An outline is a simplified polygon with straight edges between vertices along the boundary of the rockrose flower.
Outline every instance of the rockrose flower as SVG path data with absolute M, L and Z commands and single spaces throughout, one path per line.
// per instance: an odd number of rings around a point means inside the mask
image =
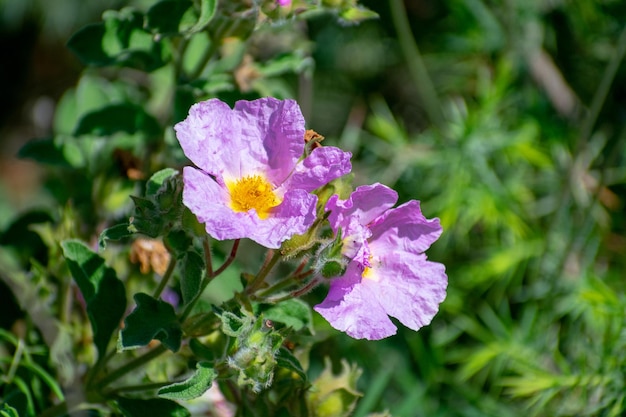
M 396 208 L 390 208 L 398 201 L 396 192 L 381 184 L 357 187 L 348 200 L 342 201 L 335 195 L 327 202 L 326 209 L 330 211 L 329 221 L 334 231 L 342 233 L 344 255 L 351 259 L 343 276 L 332 279 L 326 300 L 314 307 L 332 326 L 355 338 L 381 339 L 395 334 L 397 329 L 388 316 L 394 317 L 407 327 L 416 330 L 430 323 L 446 294 L 447 280 L 444 264 L 428 261 L 424 252 L 440 235 L 442 230 L 438 219 L 427 220 L 421 212 L 419 202 L 411 201 Z
M 184 153 L 197 167 L 185 167 L 183 171 L 183 202 L 205 225 L 207 233 L 219 240 L 249 238 L 268 248 L 277 248 L 292 235 L 304 233 L 314 222 L 317 197 L 310 192 L 330 181 L 351 171 L 350 154 L 334 147 L 319 147 L 303 160 L 305 127 L 300 109 L 295 101 L 263 98 L 253 101 L 238 101 L 233 109 L 217 98 L 192 105 L 187 118 L 174 127 Z

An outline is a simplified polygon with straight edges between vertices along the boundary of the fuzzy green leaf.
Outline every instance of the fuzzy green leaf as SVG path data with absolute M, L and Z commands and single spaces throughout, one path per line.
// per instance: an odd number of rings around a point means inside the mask
M 144 293 L 138 293 L 133 297 L 138 306 L 127 317 L 124 321 L 125 326 L 120 333 L 118 344 L 118 350 L 127 350 L 145 346 L 154 339 L 161 341 L 165 347 L 175 352 L 179 350 L 181 343 L 182 335 L 182 331 L 173 307 L 168 303 L 154 298 Z
M 156 195 L 159 190 L 165 181 L 169 178 L 175 175 L 178 175 L 178 171 L 172 168 L 165 168 L 153 174 L 148 181 L 146 187 L 146 196 L 151 196 Z
M 298 331 L 306 327 L 313 334 L 312 319 L 312 314 L 310 306 L 302 300 L 296 299 L 289 299 L 273 306 L 272 306 L 263 312 L 264 318 L 277 322 L 279 322 Z
M 124 284 L 118 279 L 114 270 L 106 265 L 103 259 L 81 242 L 76 240 L 65 240 L 61 244 L 65 258 L 71 273 L 79 288 L 87 304 L 87 312 L 94 332 L 94 342 L 100 354 L 104 354 L 112 333 L 117 329 L 126 308 L 126 294 Z
M 203 258 L 197 253 L 193 251 L 188 251 L 184 257 L 181 269 L 181 278 L 180 282 L 183 301 L 185 305 L 195 298 L 199 293 L 204 272 L 205 264 Z
M 133 232 L 129 231 L 129 223 L 122 223 L 110 227 L 102 231 L 98 240 L 100 249 L 105 249 L 107 241 L 110 240 L 116 241 L 129 236 L 133 235 Z
M 209 389 L 217 376 L 217 372 L 213 369 L 209 363 L 205 362 L 198 362 L 196 366 L 196 370 L 193 375 L 184 381 L 176 383 L 160 388 L 157 393 L 159 397 L 174 400 L 189 400 L 200 397 L 203 394 Z

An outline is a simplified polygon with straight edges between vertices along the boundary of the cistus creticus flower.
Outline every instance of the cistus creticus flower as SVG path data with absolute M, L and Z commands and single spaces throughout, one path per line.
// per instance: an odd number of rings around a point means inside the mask
M 292 0 L 276 0 L 276 4 L 277 4 L 282 7 L 285 7 L 291 5 Z
M 188 117 L 174 127 L 184 153 L 197 166 L 183 168 L 183 202 L 205 226 L 207 233 L 218 240 L 248 238 L 267 248 L 277 248 L 292 235 L 304 233 L 315 221 L 317 198 L 312 191 L 351 171 L 350 154 L 334 147 L 321 147 L 312 151 L 309 156 L 303 159 L 305 123 L 298 104 L 293 100 L 280 100 L 273 98 L 262 98 L 251 101 L 237 101 L 233 109 L 217 98 L 198 103 L 190 108 Z
M 444 264 L 428 261 L 424 253 L 443 232 L 438 219 L 426 219 L 421 212 L 419 202 L 414 200 L 392 209 L 397 200 L 397 193 L 384 185 L 376 184 L 357 188 L 346 201 L 339 200 L 337 195 L 330 197 L 325 209 L 330 211 L 329 220 L 334 233 L 342 233 L 343 253 L 351 259 L 343 276 L 332 279 L 328 295 L 322 303 L 314 307 L 333 327 L 357 339 L 378 340 L 395 334 L 397 329 L 388 316 L 394 317 L 407 327 L 416 330 L 430 323 L 446 295 L 447 279 Z

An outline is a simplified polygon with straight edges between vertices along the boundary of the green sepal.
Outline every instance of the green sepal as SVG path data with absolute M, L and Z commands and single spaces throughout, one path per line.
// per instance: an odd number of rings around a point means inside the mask
M 137 307 L 124 319 L 124 327 L 120 333 L 118 341 L 118 351 L 133 349 L 145 346 L 155 339 L 160 341 L 167 348 L 174 352 L 180 349 L 182 337 L 182 329 L 171 304 L 154 298 L 149 295 L 142 293 L 137 293 L 134 297 Z
M 200 397 L 202 395 L 211 387 L 213 382 L 217 376 L 217 372 L 213 368 L 211 364 L 207 362 L 198 362 L 196 365 L 196 371 L 188 379 L 160 388 L 157 393 L 158 397 L 175 400 L 189 400 Z
M 276 359 L 277 366 L 284 368 L 297 374 L 303 381 L 307 381 L 307 376 L 302 367 L 299 360 L 287 349 L 281 346 L 278 350 L 275 357 Z
M 98 238 L 99 248 L 104 249 L 106 248 L 106 244 L 108 240 L 117 241 L 122 239 L 133 235 L 134 233 L 129 230 L 130 223 L 122 223 L 110 227 L 102 231 Z

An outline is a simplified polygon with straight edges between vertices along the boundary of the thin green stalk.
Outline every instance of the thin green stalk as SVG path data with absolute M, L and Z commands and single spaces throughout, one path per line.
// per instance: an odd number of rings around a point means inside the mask
M 189 302 L 178 319 L 182 322 L 188 317 L 200 296 L 211 281 L 229 267 L 236 257 L 240 242 L 237 238 L 233 243 L 229 256 L 220 267 L 216 271 L 212 272 L 212 266 L 207 267 L 207 273 L 195 298 Z M 208 265 L 211 263 L 210 246 L 206 240 L 203 246 Z
M 213 277 L 212 255 L 211 250 L 209 238 L 208 234 L 202 242 L 205 256 L 206 274 L 208 276 Z
M 130 372 L 140 367 L 166 352 L 167 348 L 163 345 L 159 345 L 159 346 L 138 357 L 122 366 L 105 377 L 99 381 L 100 388 L 103 388 L 118 379 Z
M 305 285 L 302 287 L 293 291 L 286 295 L 279 297 L 267 300 L 268 302 L 273 303 L 277 303 L 291 299 L 299 297 L 309 292 L 323 281 L 319 277 L 315 277 Z
M 245 292 L 248 294 L 252 294 L 262 283 L 269 273 L 274 267 L 282 257 L 281 253 L 277 249 L 273 254 L 270 260 L 264 265 L 256 276 L 251 281 L 246 288 Z
M 399 44 L 404 55 L 412 78 L 426 112 L 431 122 L 442 131 L 444 131 L 445 125 L 445 119 L 441 105 L 435 89 L 412 33 L 404 6 L 403 0 L 391 0 L 390 5 L 392 18 L 398 37 Z
M 581 128 L 581 134 L 577 146 L 579 152 L 585 143 L 590 137 L 600 112 L 604 104 L 609 91 L 621 62 L 626 54 L 626 25 L 622 31 L 618 40 L 615 52 L 605 70 L 600 83 L 592 100 L 589 112 L 583 122 Z
M 259 292 L 258 297 L 261 299 L 266 297 L 283 289 L 295 284 L 300 281 L 314 273 L 314 270 L 309 270 L 299 274 L 293 274 L 286 278 L 276 283 L 268 288 L 263 290 Z
M 233 244 L 233 246 L 229 255 L 229 256 L 223 264 L 212 274 L 211 278 L 213 278 L 219 276 L 234 260 L 236 256 L 239 247 L 240 241 L 239 239 L 236 239 Z
M 153 298 L 158 299 L 163 291 L 167 285 L 172 275 L 176 265 L 177 261 L 175 257 L 171 255 L 171 257 L 168 267 L 161 280 L 153 295 Z

